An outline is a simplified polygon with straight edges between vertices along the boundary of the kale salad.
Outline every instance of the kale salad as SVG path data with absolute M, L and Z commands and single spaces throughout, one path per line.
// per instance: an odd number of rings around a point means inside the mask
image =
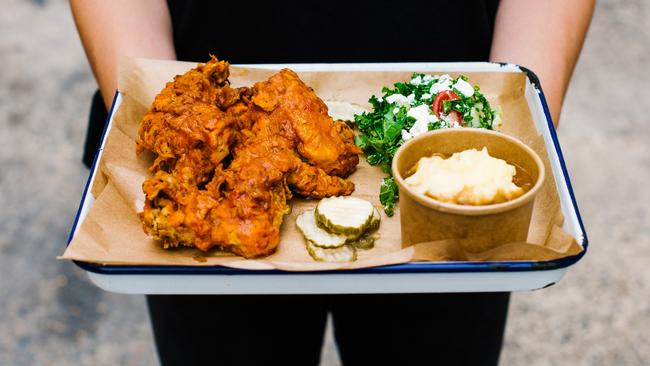
M 373 112 L 365 112 L 354 116 L 355 122 L 361 132 L 355 139 L 355 143 L 364 150 L 368 163 L 372 165 L 379 165 L 388 176 L 382 181 L 380 191 L 380 200 L 387 215 L 392 216 L 398 200 L 398 188 L 391 174 L 391 163 L 397 149 L 408 140 L 428 131 L 446 128 L 468 127 L 495 130 L 500 128 L 500 112 L 491 106 L 477 85 L 472 86 L 464 74 L 454 78 L 448 75 L 430 75 L 414 72 L 410 81 L 405 83 L 401 82 L 395 83 L 393 88 L 383 87 L 381 98 L 373 95 L 369 100 L 373 108 Z

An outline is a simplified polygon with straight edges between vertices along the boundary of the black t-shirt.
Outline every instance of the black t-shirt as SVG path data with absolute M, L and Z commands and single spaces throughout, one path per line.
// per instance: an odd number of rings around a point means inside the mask
M 341 0 L 289 2 L 269 1 L 261 4 L 237 1 L 168 0 L 173 26 L 174 39 L 178 59 L 192 61 L 205 61 L 209 52 L 232 63 L 266 63 L 432 61 L 482 61 L 488 58 L 498 0 L 397 1 L 393 2 Z
M 260 4 L 246 1 L 168 0 L 172 22 L 175 50 L 179 60 L 205 62 L 213 54 L 234 64 L 243 63 L 382 62 L 484 61 L 488 59 L 498 0 L 452 0 L 420 2 L 397 1 L 390 3 L 375 1 L 334 0 L 310 2 L 268 2 Z M 83 161 L 87 166 L 91 164 L 98 146 L 107 116 L 101 97 L 97 93 L 93 100 Z

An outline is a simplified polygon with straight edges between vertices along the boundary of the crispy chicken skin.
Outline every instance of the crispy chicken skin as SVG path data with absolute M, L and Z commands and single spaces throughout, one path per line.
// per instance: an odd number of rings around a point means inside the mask
M 353 133 L 345 123 L 332 121 L 323 102 L 290 70 L 285 69 L 250 88 L 230 88 L 228 81 L 228 64 L 213 57 L 209 62 L 178 76 L 162 90 L 141 122 L 137 151 L 149 149 L 158 155 L 150 169 L 152 176 L 144 181 L 145 205 L 141 214 L 144 230 L 162 243 L 164 247 L 193 246 L 204 251 L 216 246 L 248 258 L 267 255 L 274 252 L 280 240 L 280 228 L 284 215 L 290 211 L 289 200 L 294 192 L 304 197 L 319 198 L 335 195 L 350 195 L 355 185 L 344 179 L 355 170 L 361 150 L 353 143 Z
M 296 73 L 287 68 L 270 77 L 268 81 L 256 84 L 254 91 L 253 102 L 265 110 L 277 108 L 283 111 L 290 122 L 295 133 L 298 143 L 296 147 L 300 155 L 310 164 L 320 168 L 329 174 L 346 177 L 354 171 L 359 161 L 358 155 L 362 152 L 353 142 L 354 135 L 350 129 L 343 123 L 334 124 L 331 117 L 327 113 L 327 106 L 314 92 L 301 81 Z
M 167 170 L 170 165 L 179 170 L 184 166 L 193 169 L 193 175 L 199 183 L 205 182 L 213 170 L 229 153 L 229 149 L 241 128 L 240 123 L 244 121 L 238 117 L 248 109 L 244 100 L 247 88 L 233 89 L 227 84 L 228 70 L 228 62 L 213 60 L 189 71 L 183 75 L 175 77 L 174 82 L 169 82 L 155 99 L 150 109 L 141 122 L 139 130 L 140 138 L 137 142 L 137 152 L 148 149 L 156 153 L 158 157 L 151 168 L 152 172 L 160 168 Z M 229 112 L 224 112 L 225 107 Z

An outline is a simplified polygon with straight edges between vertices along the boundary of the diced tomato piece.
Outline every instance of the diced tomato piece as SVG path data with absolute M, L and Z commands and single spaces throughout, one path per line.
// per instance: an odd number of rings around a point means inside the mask
M 449 100 L 457 100 L 461 99 L 454 91 L 450 90 L 439 92 L 433 101 L 432 110 L 436 115 L 439 119 L 443 111 L 443 102 Z M 448 115 L 454 120 L 460 124 L 464 123 L 463 122 L 463 118 L 459 111 L 452 110 Z

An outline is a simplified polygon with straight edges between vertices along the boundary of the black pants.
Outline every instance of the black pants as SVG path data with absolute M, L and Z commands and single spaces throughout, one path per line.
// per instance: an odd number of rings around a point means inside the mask
M 497 365 L 500 353 L 510 293 L 492 293 L 488 294 L 410 294 L 388 295 L 280 296 L 148 296 L 147 300 L 160 361 L 165 365 L 318 365 L 327 313 L 333 314 L 335 337 L 342 360 L 345 365 Z M 93 99 L 83 161 L 87 166 L 91 165 L 103 131 L 107 111 L 98 92 Z
M 305 295 L 205 296 L 149 295 L 147 299 L 159 357 L 162 365 L 318 365 L 328 310 L 333 316 L 335 337 L 343 365 L 498 365 L 510 293 L 402 294 L 378 295 Z

